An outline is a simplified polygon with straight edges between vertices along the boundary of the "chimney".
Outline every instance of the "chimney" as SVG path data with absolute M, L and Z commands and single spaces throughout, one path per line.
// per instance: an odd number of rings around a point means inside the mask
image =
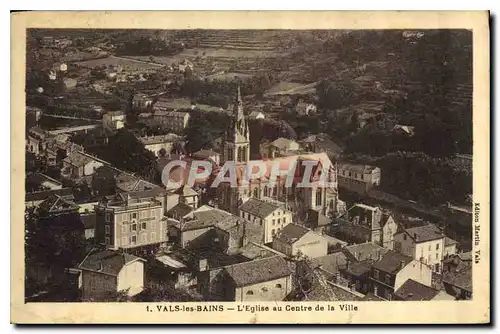
M 416 233 L 414 233 L 414 239 L 416 242 L 418 238 Z
M 405 264 L 406 264 L 404 260 L 401 260 L 400 263 L 400 269 L 404 268 Z
M 99 272 L 103 270 L 103 266 L 102 262 L 99 262 L 98 272 L 99 270 Z

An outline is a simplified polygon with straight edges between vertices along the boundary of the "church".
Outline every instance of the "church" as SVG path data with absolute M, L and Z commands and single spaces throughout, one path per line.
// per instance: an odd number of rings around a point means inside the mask
M 265 175 L 247 182 L 242 182 L 244 172 L 250 161 L 250 133 L 248 121 L 244 113 L 240 88 L 238 87 L 237 96 L 234 105 L 232 119 L 223 139 L 221 150 L 221 165 L 227 162 L 234 162 L 237 176 L 237 186 L 232 186 L 228 183 L 220 183 L 216 192 L 216 202 L 219 207 L 234 214 L 238 214 L 238 208 L 250 197 L 283 205 L 300 216 L 305 216 L 310 209 L 327 216 L 336 214 L 338 202 L 337 177 L 337 168 L 336 163 L 332 163 L 326 153 L 309 153 L 261 160 L 268 167 Z M 293 170 L 293 175 L 284 173 L 275 178 L 269 176 L 273 165 L 278 165 L 280 170 Z M 310 175 L 310 186 L 306 187 L 297 186 L 301 179 Z M 307 165 L 314 165 L 308 172 Z M 321 180 L 327 180 L 328 184 L 321 182 Z M 294 179 L 287 181 L 290 177 Z

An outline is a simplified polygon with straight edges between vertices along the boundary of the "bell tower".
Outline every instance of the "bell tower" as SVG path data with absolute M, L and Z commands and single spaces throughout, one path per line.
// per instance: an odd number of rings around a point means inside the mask
M 241 96 L 240 86 L 238 86 L 236 99 L 234 105 L 232 118 L 227 132 L 226 133 L 225 140 L 223 144 L 223 150 L 222 163 L 229 161 L 234 161 L 237 163 L 247 163 L 250 159 L 250 136 L 248 123 L 243 111 L 243 104 Z

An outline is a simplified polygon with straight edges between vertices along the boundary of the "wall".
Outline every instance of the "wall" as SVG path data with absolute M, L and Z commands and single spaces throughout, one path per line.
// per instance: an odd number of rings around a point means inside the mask
M 123 267 L 118 276 L 117 286 L 117 290 L 120 291 L 130 289 L 128 293 L 129 297 L 135 295 L 139 293 L 143 290 L 144 284 L 144 264 L 141 260 L 130 263 Z
M 274 280 L 260 283 L 243 287 L 237 287 L 235 290 L 235 301 L 239 302 L 260 301 L 281 301 L 291 292 L 292 288 L 292 275 L 291 275 Z M 254 294 L 248 294 L 250 290 Z M 263 292 L 263 288 L 268 290 Z M 277 285 L 281 285 L 281 287 L 277 287 Z
M 404 232 L 400 233 L 399 233 L 394 236 L 394 250 L 408 256 L 410 256 L 415 259 L 415 244 L 412 238 Z
M 413 280 L 430 287 L 432 282 L 432 272 L 430 268 L 426 265 L 418 261 L 413 260 L 397 273 L 395 282 L 394 291 L 398 290 L 408 279 L 413 279 Z
M 441 263 L 443 259 L 444 238 L 440 238 L 442 239 L 433 240 L 426 242 L 421 243 L 417 243 L 415 247 L 415 254 L 414 259 L 419 260 L 423 257 L 423 262 L 429 265 L 433 266 L 433 270 L 439 272 L 441 271 Z M 438 267 L 436 270 L 436 266 Z
M 193 230 L 183 231 L 181 234 L 181 247 L 184 248 L 186 247 L 188 243 L 198 238 L 213 229 L 213 227 L 209 226 L 207 227 Z
M 131 248 L 151 244 L 161 243 L 167 241 L 167 237 L 166 222 L 162 221 L 163 215 L 163 209 L 161 206 L 142 208 L 137 208 L 134 210 L 114 212 L 114 218 L 115 224 L 111 227 L 114 240 L 115 248 Z M 131 217 L 132 213 L 136 213 L 136 231 L 131 231 Z M 131 240 L 131 236 L 136 236 L 136 243 L 132 245 Z M 141 223 L 146 223 L 146 229 L 138 228 Z
M 117 278 L 114 276 L 107 275 L 90 271 L 84 270 L 82 272 L 82 298 L 84 301 L 90 299 L 99 301 L 103 294 L 108 293 L 117 292 Z
M 311 231 L 307 233 L 295 243 L 292 245 L 293 251 L 293 255 L 296 255 L 299 251 L 310 258 L 315 258 L 327 255 L 328 247 L 328 243 L 326 239 L 319 235 Z
M 457 253 L 457 246 L 456 244 L 453 244 L 449 245 L 444 248 L 443 257 L 444 258 L 448 256 L 453 255 Z

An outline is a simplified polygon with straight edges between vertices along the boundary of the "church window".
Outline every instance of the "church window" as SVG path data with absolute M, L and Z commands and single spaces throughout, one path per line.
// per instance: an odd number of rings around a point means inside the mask
M 322 203 L 322 189 L 318 189 L 316 192 L 316 206 L 320 206 Z
M 264 196 L 268 196 L 268 188 L 266 185 L 264 188 Z

